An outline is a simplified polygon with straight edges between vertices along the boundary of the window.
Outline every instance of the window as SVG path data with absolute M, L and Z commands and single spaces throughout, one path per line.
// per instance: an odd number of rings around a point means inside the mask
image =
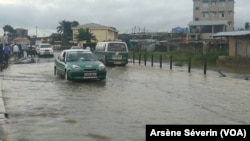
M 199 32 L 196 26 L 190 26 L 190 33 L 199 33 Z
M 224 30 L 224 26 L 222 25 L 215 25 L 214 28 L 214 33 L 223 32 Z
M 238 57 L 242 56 L 242 43 L 241 42 L 237 42 L 236 45 L 236 56 L 240 56 Z
M 201 26 L 201 33 L 212 33 L 212 26 Z
M 212 5 L 216 5 L 217 4 L 217 0 L 212 0 L 211 3 Z
M 203 12 L 203 18 L 208 18 L 209 17 L 209 13 L 207 12 Z
M 211 13 L 210 11 L 211 16 L 216 16 L 216 12 L 212 11 Z
M 203 0 L 203 6 L 204 8 L 208 8 L 209 6 L 209 1 L 207 0 Z
M 225 16 L 225 12 L 219 12 L 219 18 L 224 18 Z
M 195 21 L 199 21 L 199 17 L 198 19 L 196 16 Z
M 198 7 L 196 7 L 195 10 L 199 11 L 201 9 Z
M 219 6 L 221 7 L 225 7 L 225 0 L 219 0 Z

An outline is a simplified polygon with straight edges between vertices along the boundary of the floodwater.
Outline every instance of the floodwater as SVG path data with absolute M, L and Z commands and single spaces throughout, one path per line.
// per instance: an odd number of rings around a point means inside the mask
M 184 70 L 175 70 L 171 71 L 164 69 L 154 68 L 129 64 L 125 67 L 109 67 L 106 81 L 96 81 L 74 82 L 63 80 L 62 78 L 53 75 L 53 62 L 42 63 L 15 65 L 10 66 L 4 75 L 2 86 L 6 108 L 9 115 L 8 124 L 8 140 L 13 141 L 82 141 L 145 141 L 145 125 L 150 124 L 250 124 L 250 92 L 249 81 L 227 77 L 222 77 L 216 72 L 209 72 L 204 76 L 201 71 L 194 70 L 191 74 Z

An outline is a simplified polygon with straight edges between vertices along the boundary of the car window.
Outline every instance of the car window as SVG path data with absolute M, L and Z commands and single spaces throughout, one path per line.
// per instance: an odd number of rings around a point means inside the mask
M 116 52 L 117 51 L 126 52 L 127 50 L 125 44 L 121 43 L 109 43 L 108 46 L 108 51 L 112 51 Z
M 66 59 L 67 62 L 80 61 L 97 61 L 98 59 L 96 55 L 92 53 L 86 52 L 82 52 L 78 51 L 76 52 L 68 52 Z
M 40 45 L 40 48 L 52 48 L 52 46 L 50 45 Z
M 71 49 L 83 49 L 81 47 L 77 46 L 72 46 Z

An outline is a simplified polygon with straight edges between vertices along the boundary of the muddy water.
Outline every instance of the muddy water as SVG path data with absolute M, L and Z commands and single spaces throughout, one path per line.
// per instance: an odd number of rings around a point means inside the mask
M 47 140 L 60 141 L 80 141 L 84 140 L 89 141 L 145 141 L 145 124 L 250 124 L 250 92 L 249 81 L 239 79 L 224 77 L 219 77 L 218 73 L 210 72 L 205 76 L 201 73 L 195 71 L 190 74 L 183 70 L 178 70 L 171 71 L 141 66 L 129 65 L 126 67 L 112 67 L 108 68 L 108 75 L 106 81 L 97 82 L 93 81 L 81 82 L 76 82 L 66 81 L 59 77 L 53 76 L 53 63 L 37 63 L 39 64 L 17 65 L 12 65 L 5 73 L 3 80 L 3 91 L 6 109 L 9 114 L 9 121 L 8 128 L 10 133 L 8 138 L 12 141 L 43 141 Z

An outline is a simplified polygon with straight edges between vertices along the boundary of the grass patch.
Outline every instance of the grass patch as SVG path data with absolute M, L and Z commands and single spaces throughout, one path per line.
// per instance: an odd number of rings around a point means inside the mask
M 205 55 L 201 54 L 197 54 L 185 52 L 177 51 L 172 51 L 168 52 L 129 52 L 129 58 L 131 59 L 135 58 L 135 60 L 139 60 L 140 58 L 143 62 L 145 57 L 146 57 L 147 61 L 151 61 L 152 56 L 154 58 L 154 62 L 159 62 L 160 60 L 160 56 L 162 57 L 162 61 L 165 62 L 169 62 L 170 60 L 170 56 L 172 56 L 173 60 L 173 64 L 177 66 L 182 66 L 187 65 L 189 61 L 189 57 L 191 57 L 191 63 L 193 67 L 202 67 L 204 66 L 205 58 L 207 59 L 207 63 L 208 67 L 212 68 L 216 68 L 216 62 L 220 55 L 221 56 L 226 56 L 229 54 L 226 52 L 217 51 L 206 53 Z

